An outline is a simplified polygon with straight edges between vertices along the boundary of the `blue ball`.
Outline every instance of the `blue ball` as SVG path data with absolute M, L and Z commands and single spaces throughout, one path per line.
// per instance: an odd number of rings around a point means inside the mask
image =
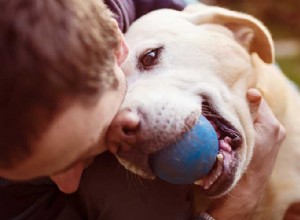
M 214 129 L 208 120 L 204 116 L 200 116 L 194 127 L 188 132 L 177 142 L 167 147 L 153 155 L 151 163 L 153 170 L 157 176 L 166 181 L 175 184 L 191 184 L 205 176 L 211 171 L 216 160 L 219 146 L 217 135 Z

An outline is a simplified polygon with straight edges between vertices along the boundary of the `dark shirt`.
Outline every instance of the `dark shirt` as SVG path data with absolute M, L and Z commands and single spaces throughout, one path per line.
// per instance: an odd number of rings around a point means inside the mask
M 178 10 L 182 10 L 184 8 L 185 4 L 182 0 L 105 0 L 104 2 L 107 4 L 110 9 L 116 16 L 116 18 L 119 24 L 120 29 L 124 32 L 126 32 L 130 24 L 135 20 L 141 16 L 151 11 L 162 8 L 169 8 Z
M 80 186 L 77 192 L 71 195 L 66 195 L 60 192 L 56 185 L 47 178 L 21 183 L 11 183 L 4 186 L 0 187 L 0 219 L 3 220 L 13 219 L 18 220 L 26 219 L 31 220 L 50 220 L 54 219 L 61 220 L 66 220 L 70 219 L 75 220 L 85 219 L 98 220 L 186 220 L 192 219 L 193 210 L 192 203 L 192 185 L 176 185 L 167 183 L 159 179 L 151 180 L 146 180 L 131 173 L 123 168 L 112 154 L 107 152 L 98 156 L 90 167 L 85 170 L 81 180 Z
M 177 185 L 167 183 L 159 179 L 151 180 L 147 180 L 133 174 L 123 168 L 119 163 L 114 156 L 109 153 L 106 153 L 96 158 L 92 165 L 84 172 L 78 191 L 74 194 L 70 204 L 76 210 L 80 210 L 81 218 L 86 219 L 111 220 L 187 220 L 192 219 L 193 210 L 192 201 L 192 185 Z
M 60 192 L 53 182 L 47 178 L 43 178 L 35 180 L 26 182 L 8 182 L 4 185 L 0 186 L 0 219 L 3 220 L 13 219 L 17 220 L 26 219 L 54 219 L 60 212 L 63 208 L 65 204 L 67 196 Z
M 70 219 L 74 220 L 81 219 L 126 220 L 172 220 L 185 220 L 190 218 L 192 213 L 191 198 L 191 186 L 169 184 L 158 179 L 153 181 L 145 180 L 130 173 L 122 167 L 112 155 L 108 153 L 104 153 L 96 158 L 94 163 L 84 172 L 78 192 L 71 195 L 66 195 L 60 192 L 56 185 L 48 178 L 44 178 L 26 182 L 9 182 L 0 178 L 0 220 L 8 220 L 12 219 L 17 220 L 45 220 L 49 219 L 66 220 Z M 180 10 L 184 7 L 184 3 L 180 0 L 107 0 L 104 1 L 115 15 L 121 29 L 124 33 L 133 21 L 139 17 L 153 10 L 161 8 L 171 8 Z

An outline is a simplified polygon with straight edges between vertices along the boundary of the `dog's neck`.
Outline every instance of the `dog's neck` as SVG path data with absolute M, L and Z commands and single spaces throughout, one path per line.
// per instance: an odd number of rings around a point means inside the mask
M 300 132 L 299 128 L 300 122 L 300 117 L 298 117 L 298 112 L 300 108 L 300 97 L 299 92 L 289 80 L 275 64 L 265 64 L 257 55 L 253 55 L 252 58 L 254 77 L 256 80 L 256 86 L 261 92 L 273 111 L 276 117 L 286 129 L 287 133 L 286 139 L 283 142 L 276 161 L 273 172 L 264 195 L 259 206 L 263 211 L 259 212 L 259 216 L 256 216 L 255 219 L 271 219 L 271 213 L 275 210 L 269 210 L 270 207 L 275 207 L 279 200 L 281 207 L 289 206 L 294 197 L 289 196 L 290 193 L 299 197 L 300 196 L 294 193 L 300 188 L 298 187 L 299 181 L 297 175 L 298 169 L 296 165 L 298 162 L 299 148 L 300 148 L 299 141 Z M 283 190 L 280 184 L 283 177 L 289 180 Z M 284 214 L 277 210 L 277 213 Z M 278 219 L 284 218 L 281 215 Z M 289 172 L 286 171 L 290 168 Z M 276 193 L 276 199 L 274 196 Z
M 256 86 L 252 86 L 257 88 L 261 91 L 263 96 L 268 103 L 272 109 L 275 115 L 281 123 L 284 123 L 286 115 L 290 108 L 290 105 L 298 104 L 300 107 L 300 100 L 291 100 L 291 98 L 299 99 L 298 96 L 290 95 L 290 93 L 298 92 L 293 87 L 292 89 L 291 83 L 285 76 L 281 71 L 279 67 L 274 64 L 267 64 L 262 61 L 256 54 L 252 54 L 252 61 L 256 83 Z

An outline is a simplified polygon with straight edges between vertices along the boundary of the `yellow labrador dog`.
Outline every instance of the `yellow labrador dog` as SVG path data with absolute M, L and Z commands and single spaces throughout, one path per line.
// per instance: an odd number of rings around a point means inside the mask
M 204 115 L 214 126 L 219 138 L 219 152 L 214 170 L 207 176 L 197 182 L 207 196 L 218 197 L 230 192 L 247 168 L 253 154 L 254 142 L 254 130 L 246 98 L 246 92 L 248 88 L 255 87 L 259 88 L 277 117 L 287 130 L 287 137 L 283 144 L 273 173 L 262 203 L 258 209 L 258 219 L 282 219 L 287 208 L 293 203 L 300 200 L 300 150 L 299 146 L 300 138 L 300 117 L 299 119 L 300 99 L 299 94 L 284 75 L 272 65 L 274 57 L 273 44 L 269 31 L 258 20 L 248 15 L 221 8 L 199 4 L 189 6 L 182 12 L 165 9 L 153 12 L 141 18 L 134 23 L 126 35 L 130 50 L 129 56 L 122 67 L 128 80 L 128 92 L 121 110 L 115 119 L 109 139 L 111 147 L 116 153 L 118 159 L 129 170 L 145 178 L 154 179 L 155 175 L 150 166 L 151 155 L 178 139 L 193 125 L 200 114 Z

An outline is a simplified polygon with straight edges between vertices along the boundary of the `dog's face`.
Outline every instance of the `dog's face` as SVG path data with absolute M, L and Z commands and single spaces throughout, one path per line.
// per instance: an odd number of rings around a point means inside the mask
M 250 42 L 241 42 L 241 40 L 253 40 L 253 32 L 248 28 L 238 35 L 223 25 L 208 22 L 198 25 L 192 21 L 200 13 L 184 12 L 177 12 L 170 10 L 161 10 L 146 15 L 133 24 L 126 37 L 130 50 L 129 56 L 122 66 L 128 82 L 128 92 L 118 116 L 122 118 L 124 114 L 129 115 L 126 120 L 132 121 L 127 128 L 121 128 L 127 138 L 116 135 L 118 127 L 118 118 L 112 126 L 109 135 L 110 144 L 118 145 L 117 157 L 126 168 L 146 178 L 154 178 L 155 174 L 151 171 L 150 160 L 154 153 L 173 143 L 192 127 L 200 114 L 204 115 L 214 127 L 218 135 L 219 141 L 219 156 L 212 172 L 202 180 L 200 184 L 207 195 L 218 196 L 227 192 L 233 187 L 247 167 L 252 155 L 254 142 L 253 125 L 246 98 L 246 91 L 255 80 L 251 63 L 251 56 L 245 47 L 249 47 Z M 130 124 L 137 122 L 135 128 L 130 130 Z

